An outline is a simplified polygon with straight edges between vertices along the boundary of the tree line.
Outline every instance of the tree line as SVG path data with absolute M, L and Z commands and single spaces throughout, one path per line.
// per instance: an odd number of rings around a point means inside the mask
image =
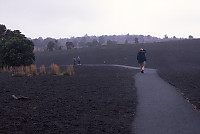
M 65 49 L 69 50 L 70 49 L 81 47 L 89 47 L 105 45 L 125 44 L 134 44 L 160 42 L 168 41 L 173 40 L 181 40 L 184 38 L 177 38 L 174 36 L 171 38 L 170 38 L 166 35 L 165 34 L 163 38 L 154 37 L 150 35 L 145 36 L 143 35 L 128 35 L 130 34 L 124 35 L 111 35 L 93 36 L 89 36 L 86 34 L 85 36 L 81 37 L 62 38 L 58 39 L 48 38 L 44 39 L 41 37 L 34 39 L 32 39 L 33 43 L 35 44 L 35 48 L 44 50 L 49 51 Z M 190 34 L 189 39 L 193 39 L 193 38 Z
M 33 52 L 34 48 L 34 43 L 23 35 L 19 30 L 15 30 L 13 31 L 9 29 L 7 29 L 5 25 L 0 24 L 0 65 L 1 67 L 6 66 L 22 66 L 20 65 L 27 66 L 33 64 L 34 60 L 35 60 L 35 56 Z

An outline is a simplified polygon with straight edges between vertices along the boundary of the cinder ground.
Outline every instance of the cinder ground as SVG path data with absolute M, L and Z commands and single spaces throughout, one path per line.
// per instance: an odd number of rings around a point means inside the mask
M 92 66 L 75 66 L 75 76 L 54 76 L 50 75 L 30 77 L 9 77 L 8 74 L 0 73 L 0 133 L 3 134 L 75 134 L 125 134 L 132 132 L 132 124 L 136 109 L 136 90 L 134 87 L 133 75 L 138 71 L 118 67 Z M 22 95 L 30 98 L 32 100 L 16 100 L 11 97 L 13 94 L 17 96 Z

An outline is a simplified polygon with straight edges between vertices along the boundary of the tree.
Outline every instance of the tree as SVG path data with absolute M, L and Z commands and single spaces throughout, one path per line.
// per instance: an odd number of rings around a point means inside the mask
M 5 34 L 6 30 L 6 26 L 5 25 L 1 25 L 0 23 L 0 39 L 2 40 Z
M 62 46 L 61 46 L 59 41 L 57 40 L 55 40 L 55 49 L 58 50 L 62 50 Z
M 3 54 L 2 59 L 2 64 L 5 66 L 17 66 L 24 65 L 24 66 L 32 64 L 35 59 L 35 57 L 33 51 L 34 46 L 32 42 L 30 40 L 26 39 L 22 39 L 14 37 L 15 38 L 10 39 L 10 40 L 3 44 L 2 51 Z
M 66 42 L 66 44 L 65 44 L 67 48 L 67 50 L 73 49 L 74 48 L 74 44 L 71 42 Z
M 94 46 L 98 46 L 99 44 L 100 43 L 96 40 L 98 39 L 93 39 L 92 43 Z
M 99 44 L 101 45 L 105 43 L 105 41 L 104 36 L 101 36 L 97 39 L 99 40 Z
M 164 39 L 168 39 L 168 35 L 166 33 L 164 36 Z
M 191 35 L 190 34 L 188 38 L 190 39 L 193 39 L 193 36 Z
M 6 30 L 6 26 L 5 25 L 1 25 L 0 23 L 0 66 L 2 63 L 1 59 L 2 55 L 2 45 L 5 35 Z
M 135 44 L 138 44 L 139 42 L 137 36 L 135 39 Z
M 125 44 L 129 44 L 131 40 L 132 36 L 128 33 L 125 37 Z
M 1 54 L 0 56 L 1 66 L 17 66 L 24 65 L 24 66 L 28 65 L 33 64 L 34 60 L 35 60 L 35 56 L 33 52 L 34 48 L 34 45 L 32 41 L 27 39 L 19 30 L 13 30 L 15 31 L 8 30 L 6 29 L 5 33 L 1 39 L 2 39 L 0 47 Z
M 72 42 L 74 45 L 75 46 L 79 45 L 78 44 L 78 40 L 77 39 L 73 39 Z
M 56 45 L 53 41 L 49 41 L 47 45 L 47 50 L 49 51 L 53 51 L 53 49 L 54 49 Z

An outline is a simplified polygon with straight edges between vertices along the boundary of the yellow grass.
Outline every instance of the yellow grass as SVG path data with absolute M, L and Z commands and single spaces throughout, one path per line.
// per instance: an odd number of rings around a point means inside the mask
M 31 74 L 31 70 L 30 66 L 26 66 L 25 68 L 25 72 L 26 76 L 30 76 Z
M 44 75 L 45 74 L 46 74 L 45 64 L 44 66 L 43 64 L 40 68 L 40 74 Z
M 25 76 L 26 74 L 24 71 L 24 66 L 19 66 L 21 67 L 17 67 L 16 66 L 15 71 L 12 76 Z
M 9 70 L 8 66 L 3 66 L 3 71 L 4 73 L 9 72 Z
M 37 70 L 36 65 L 33 64 L 29 66 L 12 67 L 4 66 L 0 71 L 5 72 L 13 72 L 12 76 L 28 76 L 33 75 L 33 76 L 37 75 Z M 50 74 L 55 75 L 69 75 L 71 76 L 75 74 L 73 65 L 70 65 L 66 67 L 66 71 L 64 72 L 62 73 L 64 74 L 60 74 L 60 70 L 59 66 L 55 64 L 51 64 L 50 68 L 51 70 Z M 40 68 L 40 73 L 41 75 L 45 75 L 46 74 L 46 70 L 45 65 L 42 65 Z
M 75 74 L 73 65 L 68 65 L 70 66 L 67 66 L 66 70 L 67 74 L 71 76 Z
M 50 69 L 51 67 L 51 73 L 52 75 L 56 75 L 60 73 L 60 71 L 59 66 L 55 64 L 51 64 Z
M 11 72 L 13 71 L 13 67 L 11 66 L 10 66 L 8 71 Z
M 37 75 L 37 70 L 36 65 L 32 64 L 30 67 L 31 69 L 32 75 L 35 75 L 33 76 Z
M 8 67 L 9 66 L 3 66 L 2 70 L 1 68 L 0 71 L 1 72 L 5 72 L 3 73 L 12 72 L 13 71 L 13 67 L 12 66 Z

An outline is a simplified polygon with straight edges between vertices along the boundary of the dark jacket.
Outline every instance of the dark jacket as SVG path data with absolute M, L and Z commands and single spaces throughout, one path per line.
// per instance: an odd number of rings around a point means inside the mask
M 146 50 L 144 50 L 139 52 L 138 51 L 137 57 L 138 63 L 142 63 L 142 62 L 146 61 L 146 54 L 145 56 Z

